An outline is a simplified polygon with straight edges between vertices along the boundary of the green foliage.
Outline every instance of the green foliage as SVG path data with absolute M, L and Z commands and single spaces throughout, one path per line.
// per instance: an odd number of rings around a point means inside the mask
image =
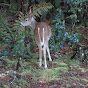
M 30 84 L 25 81 L 26 80 L 20 79 L 19 82 L 24 86 L 30 87 Z
M 10 39 L 11 36 L 12 38 L 11 30 L 9 30 L 8 24 L 9 26 L 8 21 L 5 17 L 4 18 L 1 14 L 0 17 L 0 40 L 3 41 L 5 36 L 6 38 Z M 9 32 L 9 33 L 8 34 L 8 32 Z
M 82 17 L 84 13 L 83 14 L 84 8 L 83 9 L 84 2 L 88 1 L 88 0 L 66 0 L 66 3 L 70 6 L 70 10 L 69 8 L 67 12 L 70 13 L 70 17 L 72 20 L 72 28 L 73 30 L 76 24 L 77 23 L 83 21 L 81 19 L 84 19 L 82 18 L 81 17 Z M 79 20 L 78 16 L 79 18 L 78 14 L 80 14 L 80 18 Z M 86 8 L 86 10 L 87 10 L 87 9 Z
M 41 15 L 45 12 L 46 12 L 52 8 L 54 6 L 50 3 L 42 2 L 41 3 L 30 7 L 33 7 L 33 11 L 34 19 L 36 17 L 40 17 L 40 15 Z
M 3 61 L 7 62 L 9 64 L 14 64 L 18 61 L 16 60 L 13 61 L 8 59 L 9 58 L 4 58 Z
M 0 65 L 1 69 L 2 67 L 6 69 L 9 68 L 13 67 L 14 63 L 16 65 L 15 63 L 17 63 L 17 60 L 9 60 L 8 58 L 4 57 L 2 57 L 0 61 Z M 3 65 L 3 63 L 4 63 L 4 64 Z
M 11 3 L 9 7 L 9 12 L 11 13 L 15 13 L 16 15 L 17 11 L 17 8 L 18 10 L 17 5 L 18 4 Z
M 77 22 L 78 24 L 81 20 L 80 18 L 79 20 L 79 15 L 83 10 L 83 6 L 85 1 L 85 5 L 87 0 L 66 0 L 64 3 L 65 3 L 64 6 L 69 6 L 70 8 L 65 9 L 63 6 L 59 8 L 57 8 L 57 15 L 55 15 L 55 20 L 51 20 L 53 21 L 51 22 L 55 24 L 55 28 L 53 30 L 52 28 L 53 34 L 51 41 L 50 40 L 51 46 L 50 44 L 51 50 L 53 50 L 55 54 L 56 50 L 55 52 L 56 48 L 59 53 L 61 48 L 62 49 L 65 44 L 69 44 L 67 45 L 72 46 L 73 44 L 77 44 L 79 42 L 80 38 L 80 34 L 78 33 L 76 27 L 75 29 Z M 66 27 L 67 25 L 68 24 L 72 27 L 70 28 L 71 27 Z M 76 31 L 75 33 L 71 32 L 75 30 Z M 62 2 L 58 3 L 60 4 L 63 3 L 63 0 Z M 57 0 L 54 1 L 57 2 Z M 66 13 L 67 15 L 64 14 Z M 69 21 L 70 23 L 67 22 Z
M 79 34 L 77 33 L 74 34 L 69 32 L 65 32 L 63 40 L 67 42 L 69 46 L 70 45 L 80 42 L 79 41 Z
M 13 26 L 14 27 L 10 27 L 10 23 L 9 25 L 7 19 L 4 19 L 6 18 L 2 16 L 1 19 L 0 23 L 1 21 L 0 25 L 1 23 L 1 28 L 0 29 L 2 32 L 0 34 L 2 36 L 1 39 L 2 40 L 1 43 L 3 44 L 7 44 L 8 46 L 8 50 L 4 50 L 0 55 L 1 56 L 18 56 L 19 57 L 20 56 L 26 58 L 30 58 L 29 54 L 28 56 L 29 53 L 27 53 L 31 50 L 30 49 L 29 46 L 30 48 L 30 44 L 29 41 L 26 45 L 25 41 L 28 41 L 24 38 L 30 35 L 28 30 L 27 30 L 23 32 L 22 29 L 25 29 L 19 25 L 20 20 L 24 19 L 22 18 L 17 21 L 16 22 Z
M 87 83 L 88 81 L 87 79 L 81 79 L 82 81 Z
M 62 62 L 58 62 L 57 65 L 60 66 L 67 66 L 67 64 Z
M 57 70 L 51 69 L 47 69 L 42 71 L 41 72 L 40 79 L 43 81 L 49 82 L 55 80 L 57 80 L 58 73 L 57 76 L 55 71 Z M 58 72 L 59 72 L 59 71 L 58 70 Z
M 69 31 L 66 32 L 65 22 L 64 15 L 64 11 L 61 9 L 57 9 L 57 15 L 55 16 L 55 20 L 54 20 L 51 22 L 55 24 L 55 26 L 54 33 L 56 34 L 53 34 L 51 41 L 50 40 L 52 51 L 53 49 L 55 53 L 56 48 L 58 52 L 60 52 L 60 48 L 61 50 L 66 43 L 70 46 L 72 46 L 72 44 L 75 44 L 79 42 L 79 36 L 81 36 L 77 33 L 73 34 L 72 32 L 67 32 Z M 53 30 L 52 29 L 52 31 L 53 31 Z
M 64 0 L 55 0 L 55 5 L 58 9 L 58 5 L 59 7 L 60 5 L 63 1 Z
M 56 68 L 52 69 L 54 68 L 50 69 L 45 69 L 40 71 L 39 79 L 43 81 L 49 82 L 54 81 L 59 79 L 57 77 L 63 72 L 67 72 L 68 70 L 68 68 L 64 67 L 58 67 Z
M 70 21 L 70 26 L 73 28 L 70 30 L 74 30 L 76 24 L 81 22 L 83 25 L 87 26 L 87 22 L 86 18 L 87 20 L 87 15 L 85 14 L 88 14 L 88 7 L 87 6 L 88 0 L 55 0 L 54 3 L 55 1 L 55 5 L 58 10 L 58 7 L 63 9 L 65 12 L 65 17 L 66 15 L 65 19 L 67 22 L 67 19 L 69 23 Z M 86 22 L 85 23 L 85 21 L 86 21 Z
M 4 85 L 4 88 L 10 88 L 6 85 Z
M 51 22 L 54 23 L 55 23 L 55 27 L 54 32 L 56 34 L 53 35 L 51 41 L 49 42 L 53 44 L 51 46 L 52 50 L 56 51 L 55 50 L 57 49 L 59 53 L 60 51 L 60 49 L 63 48 L 64 42 L 61 40 L 63 40 L 63 36 L 65 31 L 65 25 L 64 14 L 63 14 L 61 9 L 57 9 L 58 12 L 55 18 L 56 19 Z

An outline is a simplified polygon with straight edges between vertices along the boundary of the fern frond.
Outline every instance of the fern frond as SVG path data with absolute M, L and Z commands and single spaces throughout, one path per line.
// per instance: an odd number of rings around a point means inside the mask
M 34 18 L 36 17 L 40 17 L 40 14 L 41 16 L 43 12 L 46 12 L 52 8 L 54 6 L 50 3 L 42 2 L 39 4 L 35 4 L 37 5 L 30 6 L 30 8 L 33 8 L 33 12 Z

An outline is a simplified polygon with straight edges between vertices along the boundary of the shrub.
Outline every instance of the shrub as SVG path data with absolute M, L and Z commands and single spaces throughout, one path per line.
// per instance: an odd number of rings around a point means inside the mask
M 54 29 L 51 31 L 54 31 L 54 33 L 51 40 L 50 39 L 51 46 L 50 44 L 51 50 L 53 50 L 55 54 L 56 50 L 59 52 L 60 52 L 60 48 L 61 50 L 66 43 L 71 46 L 73 44 L 75 44 L 79 42 L 79 33 L 76 32 L 74 35 L 70 30 L 70 32 L 66 30 L 65 23 L 64 15 L 64 11 L 63 10 L 59 8 L 58 10 L 57 8 L 57 15 L 55 16 L 55 20 L 54 20 L 51 22 L 55 24 L 55 25 Z
M 7 45 L 7 49 L 3 50 L 1 54 L 0 55 L 1 56 L 16 56 L 20 57 L 18 56 L 22 57 L 21 56 L 26 58 L 30 58 L 30 55 L 29 57 L 28 53 L 30 49 L 30 43 L 27 44 L 27 46 L 25 46 L 25 42 L 23 41 L 25 41 L 25 37 L 29 35 L 27 33 L 25 36 L 25 32 L 28 33 L 27 29 L 24 33 L 22 30 L 23 29 L 19 24 L 19 20 L 17 24 L 17 22 L 12 26 L 14 27 L 10 27 L 13 25 L 10 25 L 5 17 L 1 16 L 1 22 L 0 20 L 1 28 L 0 26 L 1 33 L 0 31 L 1 39 L 0 37 L 1 42 L 0 43 L 6 45 Z

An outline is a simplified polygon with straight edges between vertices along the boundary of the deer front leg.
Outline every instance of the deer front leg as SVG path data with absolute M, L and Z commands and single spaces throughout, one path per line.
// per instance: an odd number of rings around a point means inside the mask
M 42 49 L 43 48 L 39 47 L 39 66 L 42 67 Z
M 43 51 L 44 56 L 45 68 L 47 68 L 46 56 L 46 46 L 44 46 Z

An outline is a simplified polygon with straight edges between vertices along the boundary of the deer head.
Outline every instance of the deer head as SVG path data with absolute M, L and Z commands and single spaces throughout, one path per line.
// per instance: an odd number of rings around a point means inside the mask
M 34 30 L 35 28 L 36 22 L 34 18 L 33 19 L 33 15 L 31 10 L 30 8 L 29 14 L 28 12 L 27 16 L 24 20 L 24 21 L 21 22 L 21 25 L 26 26 L 31 26 Z

